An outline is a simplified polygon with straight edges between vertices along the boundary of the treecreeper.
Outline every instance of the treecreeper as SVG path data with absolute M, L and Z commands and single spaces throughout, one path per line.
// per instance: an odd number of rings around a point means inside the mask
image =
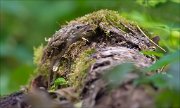
M 152 36 L 135 22 L 129 21 L 122 17 L 118 12 L 109 10 L 99 10 L 99 11 L 91 13 L 71 21 L 67 23 L 67 25 L 62 26 L 54 35 L 47 40 L 47 45 L 37 49 L 35 53 L 39 51 L 41 56 L 35 56 L 37 68 L 35 71 L 35 75 L 31 78 L 26 91 L 22 91 L 18 95 L 9 95 L 10 98 L 5 97 L 1 98 L 0 107 L 5 108 L 14 108 L 15 105 L 18 108 L 30 108 L 45 107 L 46 106 L 37 106 L 35 102 L 32 102 L 33 98 L 37 97 L 41 97 L 37 102 L 43 102 L 43 97 L 48 98 L 44 100 L 44 104 L 47 104 L 47 101 L 50 101 L 50 106 L 46 107 L 58 108 L 80 108 L 78 107 L 87 108 L 130 108 L 135 105 L 138 107 L 147 108 L 155 105 L 153 96 L 145 91 L 150 88 L 154 95 L 157 91 L 150 85 L 146 85 L 149 87 L 139 86 L 134 86 L 132 81 L 139 77 L 140 73 L 133 71 L 133 70 L 142 69 L 151 65 L 156 62 L 156 57 L 143 55 L 140 51 L 152 51 L 158 48 L 163 49 L 150 39 Z M 109 84 L 103 77 L 107 72 L 124 64 L 125 63 L 130 63 L 132 64 L 132 72 L 127 74 L 126 76 L 122 78 L 123 82 L 116 85 L 117 87 L 112 90 L 108 90 Z M 63 84 L 58 84 L 56 83 L 59 78 L 63 79 L 67 82 Z M 142 96 L 136 96 L 141 92 Z M 13 102 L 9 101 L 13 98 Z M 7 104 L 8 100 L 11 104 Z

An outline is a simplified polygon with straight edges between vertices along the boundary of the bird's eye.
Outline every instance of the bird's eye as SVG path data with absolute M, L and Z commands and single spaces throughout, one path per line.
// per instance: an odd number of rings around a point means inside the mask
M 78 29 L 79 29 L 82 27 L 80 26 L 75 27 Z

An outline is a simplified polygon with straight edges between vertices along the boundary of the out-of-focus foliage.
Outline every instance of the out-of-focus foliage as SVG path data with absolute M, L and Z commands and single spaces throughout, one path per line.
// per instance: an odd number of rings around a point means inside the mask
M 180 51 L 170 54 L 167 55 L 163 57 L 153 65 L 147 69 L 144 69 L 138 70 L 133 67 L 132 64 L 122 64 L 117 66 L 105 74 L 104 77 L 109 83 L 110 87 L 117 87 L 123 82 L 121 81 L 128 80 L 123 78 L 127 78 L 128 73 L 132 72 L 132 70 L 135 70 L 136 74 L 139 74 L 139 77 L 135 77 L 137 78 L 132 82 L 136 85 L 145 84 L 153 85 L 153 87 L 158 88 L 159 92 L 156 95 L 155 99 L 156 107 L 159 108 L 179 108 L 180 106 L 180 65 L 180 61 L 178 61 L 176 60 L 178 59 L 180 60 L 180 56 L 178 57 L 172 57 L 172 55 L 177 55 L 175 54 L 180 53 Z M 166 65 L 167 65 L 168 65 L 168 68 L 164 70 L 165 72 L 158 73 L 150 76 L 145 75 L 146 72 L 153 71 L 154 69 L 158 69 Z M 172 58 L 172 60 L 168 60 L 171 58 Z M 166 64 L 165 65 L 161 65 L 164 64 Z
M 134 70 L 132 69 L 135 69 L 133 65 L 134 64 L 127 63 L 126 63 L 116 66 L 112 69 L 106 72 L 105 76 L 104 74 L 104 79 L 108 81 L 108 83 L 110 86 L 110 88 L 114 88 L 123 83 L 124 80 L 127 80 L 124 78 L 128 78 L 125 76 L 130 72 Z
M 162 81 L 161 85 L 167 85 L 165 86 L 166 88 L 162 90 L 159 94 L 159 95 L 156 96 L 156 99 L 157 107 L 162 107 L 162 108 L 166 107 L 175 108 L 179 108 L 180 106 L 180 102 L 179 104 L 180 100 L 180 61 L 175 61 L 175 60 L 169 63 L 169 67 L 166 71 L 167 74 L 163 75 L 167 77 L 168 75 L 172 77 L 166 78 L 166 80 Z M 156 83 L 158 79 L 153 81 L 155 82 L 153 83 Z M 178 59 L 180 60 L 180 55 Z M 162 80 L 162 77 L 161 78 Z
M 50 37 L 55 31 L 59 29 L 61 25 L 66 24 L 65 22 L 84 15 L 84 14 L 99 10 L 100 9 L 110 9 L 119 11 L 120 14 L 128 19 L 136 21 L 138 25 L 139 24 L 144 27 L 154 35 L 154 36 L 159 35 L 161 39 L 159 43 L 165 49 L 170 53 L 174 52 L 178 49 L 180 49 L 180 11 L 180 4 L 179 0 L 65 0 L 43 0 L 0 0 L 0 51 L 0 94 L 6 94 L 18 90 L 20 85 L 26 84 L 30 75 L 34 71 L 33 58 L 33 47 L 38 47 L 41 43 L 45 45 L 46 44 L 44 40 L 45 37 Z M 158 49 L 159 56 L 162 57 L 165 53 Z
M 176 52 L 166 55 L 159 60 L 154 64 L 147 69 L 148 70 L 150 71 L 157 70 L 157 69 L 167 65 L 173 62 L 179 61 L 180 59 L 180 50 L 177 50 Z

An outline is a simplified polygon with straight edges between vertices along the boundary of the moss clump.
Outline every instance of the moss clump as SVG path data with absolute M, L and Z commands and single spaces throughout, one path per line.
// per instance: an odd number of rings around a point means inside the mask
M 37 87 L 35 86 L 41 87 L 39 86 L 43 87 L 47 87 L 50 86 L 46 83 L 49 82 L 49 66 L 50 66 L 49 62 L 46 62 L 45 64 L 37 66 L 37 67 L 34 71 L 34 72 L 31 76 L 28 82 L 29 82 L 28 87 L 29 88 L 31 89 L 31 87 Z M 34 82 L 39 84 L 37 85 L 36 83 L 35 85 L 32 83 L 34 83 Z M 41 77 L 40 79 L 38 78 Z
M 90 48 L 81 53 L 77 59 L 75 61 L 73 65 L 72 73 L 70 73 L 68 77 L 70 86 L 72 86 L 76 88 L 77 90 L 81 89 L 79 88 L 82 87 L 83 82 L 85 77 L 86 77 L 87 72 L 90 66 L 94 61 L 91 57 L 90 59 L 90 55 L 94 53 L 95 51 L 95 49 L 90 49 Z
M 57 73 L 61 76 L 65 76 L 67 71 L 68 71 L 67 65 L 68 65 L 67 61 L 64 61 L 62 60 L 58 70 Z
M 44 48 L 42 44 L 41 45 L 36 48 L 37 47 L 32 48 L 34 49 L 34 53 L 33 62 L 35 65 L 40 65 L 41 64 L 41 60 L 43 53 L 43 48 Z
M 112 26 L 117 28 L 123 32 L 127 33 L 126 32 L 128 31 L 126 27 L 131 28 L 137 28 L 134 23 L 134 22 L 126 20 L 125 18 L 121 17 L 117 11 L 107 10 L 99 10 L 99 11 L 88 14 L 82 17 L 78 18 L 75 20 L 69 22 L 68 24 L 71 24 L 79 22 L 80 23 L 86 23 L 96 26 L 102 24 L 106 27 L 110 27 Z M 105 32 L 109 32 L 107 31 L 105 30 Z
M 43 65 L 42 63 L 41 59 L 42 61 L 43 51 L 44 53 L 43 49 L 44 51 L 44 47 L 41 43 L 41 45 L 37 47 L 34 47 L 34 52 L 33 63 L 37 66 L 35 70 L 34 71 L 34 72 L 31 76 L 29 80 L 29 84 L 28 87 L 30 88 L 32 86 L 32 82 L 37 78 L 39 77 L 37 76 L 42 76 L 44 80 L 45 81 L 41 82 L 38 83 L 45 84 L 43 83 L 48 81 L 49 71 L 50 66 L 50 62 L 48 59 Z M 47 84 L 46 86 L 48 86 Z
M 37 67 L 35 71 L 35 74 L 42 74 L 48 76 L 48 70 L 50 65 L 50 61 L 48 59 L 43 65 L 41 59 L 42 59 L 43 53 L 44 48 L 42 44 L 36 48 L 34 46 L 34 54 L 33 61 L 36 66 L 37 64 Z

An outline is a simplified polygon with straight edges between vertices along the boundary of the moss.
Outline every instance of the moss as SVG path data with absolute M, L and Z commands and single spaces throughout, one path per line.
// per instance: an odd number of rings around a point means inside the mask
M 33 75 L 32 73 L 32 77 L 37 77 L 35 76 L 42 75 L 48 77 L 49 76 L 49 72 L 50 62 L 49 61 L 45 61 L 47 62 L 42 65 L 37 66 L 36 70 L 35 68 Z
M 62 60 L 58 70 L 58 74 L 62 76 L 64 76 L 67 70 L 67 65 L 66 67 L 67 63 L 68 62 L 63 61 Z
M 45 84 L 45 82 L 48 82 L 49 78 L 49 71 L 50 63 L 48 60 L 46 63 L 42 65 L 38 65 L 37 67 L 31 75 L 28 82 L 28 88 L 31 89 L 32 82 L 37 78 L 40 76 L 44 77 L 43 78 L 43 81 L 38 83 Z
M 76 88 L 78 90 L 81 86 L 82 88 L 83 81 L 84 83 L 84 77 L 85 79 L 88 70 L 90 66 L 94 61 L 91 57 L 90 59 L 90 55 L 94 53 L 95 51 L 95 49 L 90 49 L 90 48 L 81 53 L 77 59 L 75 61 L 73 65 L 72 73 L 69 74 L 68 78 L 70 86 L 72 86 Z
M 34 53 L 33 62 L 35 65 L 40 65 L 42 56 L 43 54 L 43 48 L 44 48 L 42 44 L 41 45 L 36 48 L 37 47 L 32 48 L 34 49 Z
M 30 78 L 29 81 L 29 88 L 31 84 L 32 79 L 33 80 L 40 75 L 43 76 L 44 76 L 45 79 L 47 79 L 46 82 L 48 79 L 49 73 L 50 61 L 48 60 L 43 64 L 40 63 L 43 61 L 41 61 L 43 54 L 44 50 L 43 52 L 44 48 L 44 46 L 41 44 L 40 46 L 32 48 L 34 49 L 34 52 L 33 63 L 37 66 Z
M 134 22 L 126 20 L 125 18 L 121 17 L 119 13 L 117 11 L 107 10 L 99 10 L 99 11 L 88 14 L 82 17 L 78 18 L 75 20 L 69 22 L 68 24 L 71 24 L 79 22 L 83 23 L 87 23 L 95 26 L 99 25 L 99 23 L 103 23 L 106 27 L 110 27 L 112 26 L 117 28 L 121 30 L 122 31 L 126 32 L 127 30 L 127 29 L 124 25 L 128 26 L 127 27 L 137 28 L 138 27 L 132 25 L 137 25 Z M 107 30 L 106 32 L 108 32 Z
M 50 66 L 50 62 L 48 59 L 43 65 L 41 60 L 43 55 L 44 50 L 43 52 L 44 48 L 42 44 L 36 48 L 35 46 L 34 49 L 34 54 L 33 61 L 36 66 L 37 64 L 37 67 L 34 72 L 36 74 L 42 74 L 48 76 L 48 70 Z
M 67 56 L 67 58 L 69 53 L 69 57 L 72 58 L 74 60 L 77 56 L 78 55 L 82 52 L 84 47 L 86 44 L 86 42 L 82 41 L 78 41 L 74 43 L 75 44 L 70 45 L 66 52 L 65 56 Z

